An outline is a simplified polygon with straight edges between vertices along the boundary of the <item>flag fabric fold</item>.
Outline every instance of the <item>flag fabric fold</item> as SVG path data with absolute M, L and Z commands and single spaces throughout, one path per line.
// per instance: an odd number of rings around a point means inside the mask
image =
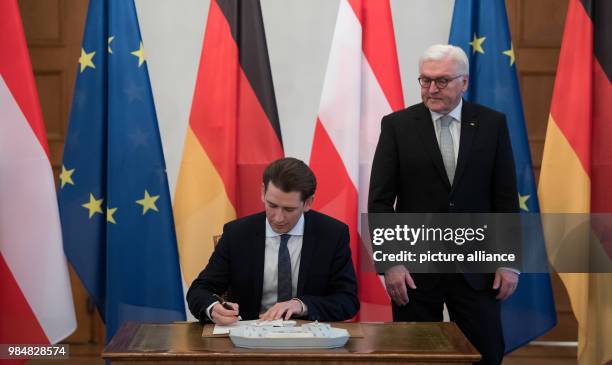
M 221 234 L 223 225 L 233 219 L 264 210 L 261 198 L 261 179 L 264 168 L 271 162 L 283 156 L 283 147 L 260 4 L 259 0 L 248 1 L 228 0 L 211 0 L 183 153 L 174 200 L 174 205 L 183 279 L 188 286 L 204 267 L 213 250 L 213 237 Z
M 379 277 L 371 270 L 362 270 L 361 265 L 367 265 L 367 260 L 361 263 L 359 239 L 359 213 L 367 213 L 367 195 L 372 161 L 380 130 L 380 122 L 383 116 L 404 107 L 390 5 L 388 0 L 341 0 L 339 7 L 322 93 L 310 158 L 310 165 L 318 179 L 318 187 L 313 207 L 348 224 L 351 238 L 351 249 L 358 279 L 361 308 L 359 318 L 363 321 L 391 321 L 390 300 Z
M 569 0 L 568 8 L 548 123 L 538 192 L 543 213 L 612 213 L 612 196 L 609 192 L 612 181 L 612 132 L 609 121 L 612 113 L 612 51 L 609 36 L 612 32 L 612 3 L 604 0 Z M 602 364 L 612 361 L 612 274 L 601 274 L 559 274 L 568 292 L 573 311 L 578 322 L 578 364 Z M 592 254 L 612 260 L 612 254 L 602 245 L 600 251 Z M 594 232 L 602 243 L 609 242 L 609 237 Z
M 464 96 L 467 100 L 481 104 L 502 112 L 506 115 L 515 163 L 519 203 L 522 213 L 538 213 L 539 209 L 530 151 L 516 70 L 515 55 L 507 19 L 505 4 L 503 0 L 482 1 L 476 0 L 455 0 L 454 10 L 449 38 L 449 43 L 461 47 L 469 57 L 470 71 L 469 87 Z M 512 297 L 502 303 L 502 321 L 506 353 L 516 349 L 548 331 L 556 325 L 556 311 L 553 299 L 550 276 L 542 273 L 525 273 L 520 276 L 518 288 Z M 544 258 L 544 240 L 525 244 L 540 246 Z M 540 234 L 531 233 L 528 237 L 542 237 L 541 232 L 535 232 Z
M 71 334 L 77 328 L 66 260 L 62 247 L 62 239 L 55 188 L 45 130 L 17 2 L 11 0 L 0 2 L 0 44 L 3 50 L 0 54 L 0 306 L 0 343 L 7 344 L 27 343 L 36 344 L 56 343 Z
M 76 272 L 95 303 L 106 325 L 106 340 L 110 340 L 123 321 L 164 322 L 185 319 L 185 314 L 176 240 L 165 166 L 157 120 L 147 68 L 146 55 L 141 37 L 133 0 L 90 0 L 80 56 L 60 179 L 59 200 L 65 251 Z

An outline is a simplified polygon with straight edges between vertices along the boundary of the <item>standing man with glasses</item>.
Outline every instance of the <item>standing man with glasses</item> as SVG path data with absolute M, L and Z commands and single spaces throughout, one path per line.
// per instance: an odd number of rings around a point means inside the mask
M 504 114 L 461 99 L 469 83 L 469 68 L 467 56 L 461 48 L 449 45 L 434 45 L 427 49 L 419 61 L 419 80 L 422 102 L 384 117 L 371 173 L 368 207 L 369 213 L 457 213 L 518 212 L 518 205 L 513 156 Z M 501 324 L 500 301 L 512 295 L 518 284 L 518 271 L 503 267 L 490 274 L 446 274 L 440 273 L 412 274 L 403 266 L 396 266 L 385 272 L 385 284 L 392 301 L 393 317 L 395 321 L 443 321 L 443 304 L 446 303 L 451 318 L 483 356 L 479 364 L 500 364 L 503 358 L 504 344 Z

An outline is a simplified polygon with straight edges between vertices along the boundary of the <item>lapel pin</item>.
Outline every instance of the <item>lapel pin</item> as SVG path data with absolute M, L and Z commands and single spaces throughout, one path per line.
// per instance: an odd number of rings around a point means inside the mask
M 473 121 L 469 121 L 468 124 L 473 127 L 475 127 L 477 124 L 477 122 Z

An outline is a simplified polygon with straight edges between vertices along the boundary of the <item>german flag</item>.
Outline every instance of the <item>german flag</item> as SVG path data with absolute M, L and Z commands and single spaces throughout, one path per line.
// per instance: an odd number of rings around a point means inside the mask
M 570 0 L 551 105 L 538 192 L 542 213 L 612 213 L 612 126 L 612 41 L 612 2 L 607 0 Z M 580 364 L 601 364 L 612 360 L 612 274 L 560 274 L 568 291 L 572 307 L 579 324 L 578 341 L 578 359 Z M 612 252 L 606 252 L 603 245 L 601 254 L 612 258 Z
M 190 284 L 205 265 L 213 249 L 213 236 L 221 234 L 223 224 L 233 219 L 262 210 L 263 206 L 260 196 L 262 171 L 268 163 L 283 156 L 281 133 L 271 74 L 260 4 L 259 0 L 248 1 L 230 0 L 211 1 L 182 160 L 176 189 L 174 210 L 182 272 L 185 283 Z

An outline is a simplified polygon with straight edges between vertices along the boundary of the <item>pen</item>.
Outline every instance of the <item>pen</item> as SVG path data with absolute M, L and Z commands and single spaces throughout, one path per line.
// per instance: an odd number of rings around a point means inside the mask
M 234 308 L 227 303 L 224 298 L 214 293 L 212 295 L 222 306 L 224 308 L 228 310 L 234 310 Z M 238 316 L 236 316 L 240 319 L 242 317 Z

